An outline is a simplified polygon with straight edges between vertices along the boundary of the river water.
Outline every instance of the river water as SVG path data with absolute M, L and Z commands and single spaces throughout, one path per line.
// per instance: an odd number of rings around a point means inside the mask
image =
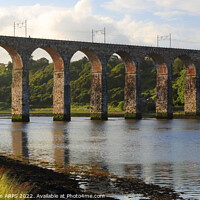
M 106 170 L 110 173 L 116 174 L 122 176 L 128 176 L 139 177 L 148 183 L 152 183 L 173 188 L 176 192 L 185 192 L 181 197 L 188 198 L 200 199 L 200 120 L 194 119 L 184 119 L 162 120 L 151 119 L 133 120 L 125 120 L 122 118 L 111 118 L 107 121 L 92 121 L 88 118 L 80 117 L 73 117 L 71 122 L 53 122 L 51 117 L 31 117 L 31 123 L 12 123 L 10 118 L 0 117 L 0 152 L 18 157 L 22 156 L 23 159 L 34 160 L 39 163 L 44 161 L 49 163 L 49 167 L 52 163 L 65 164 L 71 163 L 76 164 L 89 164 Z

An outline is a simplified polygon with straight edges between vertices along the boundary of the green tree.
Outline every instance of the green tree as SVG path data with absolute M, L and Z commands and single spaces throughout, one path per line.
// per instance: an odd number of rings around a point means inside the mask
M 32 57 L 28 65 L 29 73 L 30 95 L 30 104 L 31 108 L 36 107 L 52 107 L 53 103 L 53 82 L 54 64 L 49 64 L 49 62 L 46 58 L 42 58 L 34 61 Z M 71 62 L 70 67 L 70 74 L 71 98 L 71 102 L 75 104 L 90 104 L 91 71 L 91 65 L 88 59 L 85 57 L 77 61 Z M 113 55 L 108 62 L 107 69 L 107 80 L 108 94 L 109 104 L 115 107 L 117 106 L 121 109 L 124 109 L 124 96 L 125 74 L 125 67 L 122 59 L 115 55 Z M 146 59 L 143 63 L 141 67 L 141 86 L 142 96 L 144 100 L 153 99 L 151 100 L 155 101 L 156 91 L 156 72 L 155 65 L 152 59 Z M 183 63 L 180 59 L 176 58 L 174 62 L 173 67 L 173 100 L 175 105 L 183 105 L 184 101 L 185 75 L 185 71 Z M 3 64 L 0 67 L 0 107 L 4 106 L 10 107 L 11 99 L 12 70 L 12 63 L 9 63 L 9 70 L 6 70 Z
M 185 76 L 186 70 L 184 69 L 180 72 L 180 76 L 178 77 L 177 78 L 174 83 L 173 86 L 173 101 L 175 105 L 183 105 L 184 103 L 184 99 L 185 83 Z

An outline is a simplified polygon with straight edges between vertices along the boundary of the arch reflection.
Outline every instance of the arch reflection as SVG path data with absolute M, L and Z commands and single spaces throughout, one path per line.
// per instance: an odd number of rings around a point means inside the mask
M 89 164 L 92 166 L 94 166 L 99 169 L 104 169 L 102 170 L 109 171 L 107 162 L 106 164 L 105 155 L 102 153 L 103 151 L 102 147 L 103 149 L 105 142 L 105 128 L 106 130 L 105 122 L 99 121 L 91 121 L 91 127 L 89 133 L 90 138 L 91 138 L 89 142 L 90 150 Z
M 11 132 L 12 138 L 12 150 L 13 156 L 20 159 L 24 161 L 28 161 L 29 159 L 28 141 L 28 138 L 26 128 L 27 124 L 25 123 L 20 122 L 18 123 L 13 123 L 12 126 L 12 134 Z
M 68 144 L 69 146 L 69 140 L 67 130 L 65 129 L 66 123 L 64 122 L 54 122 L 53 138 L 54 154 L 54 161 L 55 167 L 58 166 L 64 166 L 68 164 L 69 164 L 69 159 L 70 161 L 69 154 L 69 149 Z

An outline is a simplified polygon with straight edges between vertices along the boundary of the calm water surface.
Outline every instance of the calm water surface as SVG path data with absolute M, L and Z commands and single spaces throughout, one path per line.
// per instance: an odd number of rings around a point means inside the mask
M 157 119 L 129 120 L 125 120 L 122 118 L 112 118 L 107 121 L 92 121 L 88 118 L 74 117 L 71 122 L 53 122 L 51 117 L 32 117 L 30 123 L 12 123 L 10 119 L 1 117 L 0 120 L 0 152 L 17 156 L 22 156 L 27 160 L 35 160 L 36 162 L 47 161 L 50 167 L 51 163 L 64 164 L 72 163 L 79 164 L 89 164 L 106 170 L 110 173 L 117 174 L 121 176 L 130 176 L 142 178 L 145 182 L 158 184 L 162 186 L 170 186 L 178 192 L 184 192 L 183 198 L 191 198 L 200 199 L 200 120 L 191 119 L 155 120 Z

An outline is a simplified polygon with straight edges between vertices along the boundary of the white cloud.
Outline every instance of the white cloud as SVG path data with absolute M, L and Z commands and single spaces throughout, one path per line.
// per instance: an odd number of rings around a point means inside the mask
M 172 38 L 177 38 L 181 40 L 192 38 L 194 40 L 200 41 L 200 37 L 198 33 L 200 29 L 195 27 L 187 31 L 187 28 L 179 25 L 159 24 L 155 21 L 151 21 L 151 19 L 143 20 L 134 20 L 129 11 L 129 15 L 125 15 L 119 20 L 115 20 L 108 16 L 100 15 L 96 15 L 93 13 L 92 0 L 79 0 L 75 6 L 70 8 L 62 7 L 42 6 L 39 4 L 32 6 L 24 6 L 4 8 L 0 7 L 0 25 L 1 23 L 0 35 L 13 35 L 13 22 L 20 22 L 27 19 L 28 23 L 28 34 L 32 37 L 51 38 L 72 40 L 91 41 L 91 33 L 92 29 L 96 30 L 100 30 L 106 27 L 106 41 L 109 43 L 119 43 L 143 45 L 156 45 L 156 35 L 164 35 L 172 33 Z M 158 10 L 154 9 L 155 15 L 159 16 L 163 18 L 167 18 L 171 20 L 170 16 L 176 17 L 177 16 L 182 16 L 184 12 L 180 10 L 170 10 L 170 9 L 174 3 L 174 7 L 179 7 L 175 4 L 183 2 L 179 0 L 173 0 L 169 1 L 165 0 L 161 2 L 157 0 L 145 0 L 141 2 L 140 0 L 113 0 L 106 4 L 107 8 L 112 5 L 112 9 L 121 9 L 121 5 L 123 9 L 144 9 L 142 12 L 149 10 L 149 6 L 163 7 L 163 10 Z M 103 35 L 96 35 L 94 39 L 95 42 L 103 42 Z M 24 36 L 24 29 L 16 29 L 16 36 Z M 185 47 L 189 47 L 189 43 L 185 43 Z M 182 7 L 186 7 L 186 5 L 182 3 Z M 184 47 L 183 43 L 180 47 Z M 187 9 L 192 10 L 192 7 Z M 195 2 L 195 0 L 190 1 Z
M 24 6 L 8 8 L 0 8 L 0 23 L 4 25 L 0 28 L 0 34 L 5 35 L 5 34 L 12 35 L 13 33 L 13 20 L 20 21 L 27 19 L 28 23 L 28 34 L 32 37 L 52 38 L 74 40 L 91 41 L 91 33 L 92 29 L 98 30 L 106 27 L 107 37 L 108 42 L 131 43 L 152 44 L 153 46 L 157 34 L 165 34 L 169 32 L 176 32 L 180 30 L 184 32 L 181 28 L 175 27 L 165 24 L 158 24 L 154 21 L 147 20 L 145 21 L 137 21 L 132 18 L 131 15 L 125 15 L 123 19 L 116 21 L 107 16 L 94 15 L 93 13 L 91 0 L 79 0 L 75 6 L 71 8 L 62 7 L 42 6 L 39 4 L 32 6 Z M 157 0 L 146 0 L 141 2 L 140 0 L 124 0 L 123 2 L 120 0 L 113 0 L 113 7 L 118 6 L 123 6 L 123 8 L 133 8 L 143 9 L 153 3 L 161 5 L 166 7 L 170 7 L 172 3 L 170 3 L 166 0 L 163 1 L 163 5 Z M 183 13 L 179 11 L 158 11 L 154 14 L 165 18 L 169 16 L 181 15 Z M 17 29 L 16 34 L 20 36 L 25 34 L 23 29 Z M 98 42 L 103 41 L 103 36 L 101 35 L 94 38 Z M 178 2 L 180 0 L 171 0 L 170 2 Z
M 0 35 L 13 35 L 13 22 L 21 22 L 27 19 L 28 29 L 28 33 L 31 37 L 42 38 L 51 38 L 72 40 L 91 41 L 91 35 L 92 29 L 99 30 L 105 27 L 107 32 L 111 33 L 119 31 L 114 21 L 110 17 L 93 15 L 92 11 L 91 0 L 79 0 L 75 6 L 71 8 L 66 8 L 47 6 L 42 6 L 39 4 L 32 6 L 24 6 L 4 8 L 0 8 L 2 11 L 0 17 L 0 24 L 5 25 L 0 28 Z M 16 28 L 16 36 L 24 36 L 25 32 L 23 28 Z M 103 35 L 96 35 L 94 39 L 95 42 L 103 42 Z M 110 42 L 114 42 L 112 38 L 109 38 Z M 124 35 L 123 39 L 127 37 Z M 5 23 L 5 18 L 7 20 Z
M 120 27 L 122 32 L 123 30 L 125 35 L 126 34 L 127 34 L 130 40 L 131 45 L 132 44 L 141 45 L 145 45 L 156 46 L 156 36 L 159 35 L 164 35 L 167 33 L 169 33 L 169 29 L 170 30 L 174 32 L 176 31 L 176 29 L 166 24 L 160 25 L 157 24 L 153 22 L 149 22 L 137 21 L 132 20 L 130 16 L 128 14 L 123 20 L 118 22 L 118 27 Z
M 103 29 L 104 27 L 108 27 L 111 29 L 116 29 L 113 21 L 110 17 L 93 15 L 92 12 L 91 0 L 79 0 L 77 4 L 72 8 L 66 8 L 46 6 L 42 6 L 39 4 L 32 6 L 24 6 L 8 8 L 2 8 L 5 12 L 3 15 L 1 11 L 0 22 L 2 25 L 6 17 L 7 18 L 6 25 L 0 29 L 0 34 L 5 35 L 13 35 L 13 22 L 21 22 L 27 19 L 28 27 L 28 33 L 31 37 L 54 38 L 60 39 L 79 40 L 91 41 L 91 33 L 92 29 Z M 24 36 L 24 29 L 16 29 L 16 36 Z
M 79 20 L 81 15 L 81 17 L 86 17 L 91 15 L 92 13 L 92 11 L 91 0 L 81 0 L 75 5 L 74 9 L 75 13 L 75 15 L 79 16 Z

